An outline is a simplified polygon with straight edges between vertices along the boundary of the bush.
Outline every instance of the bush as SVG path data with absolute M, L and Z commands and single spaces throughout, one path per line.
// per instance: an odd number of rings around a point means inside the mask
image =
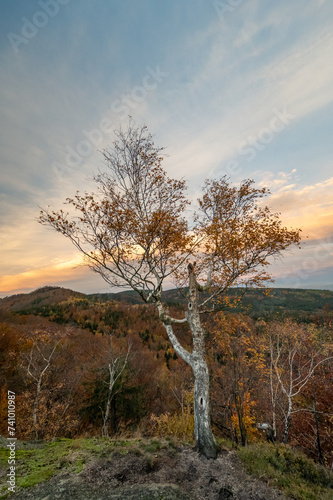
M 185 441 L 192 440 L 194 435 L 194 426 L 193 403 L 193 391 L 187 391 L 185 395 L 185 403 L 182 412 L 171 415 L 168 411 L 158 416 L 154 415 L 151 415 L 152 431 L 153 435 L 162 437 L 173 436 Z

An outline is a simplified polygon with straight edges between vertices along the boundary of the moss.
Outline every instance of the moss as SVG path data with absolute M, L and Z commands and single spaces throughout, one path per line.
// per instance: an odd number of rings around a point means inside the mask
M 51 478 L 54 474 L 54 469 L 52 465 L 48 466 L 40 466 L 42 465 L 32 468 L 29 473 L 22 478 L 18 477 L 17 482 L 17 486 L 22 487 L 29 487 L 38 484 L 47 480 Z
M 72 440 L 59 440 L 54 442 L 46 443 L 18 443 L 18 447 L 16 450 L 16 483 L 17 487 L 26 488 L 45 481 L 49 479 L 59 471 L 63 466 L 67 467 L 71 464 L 64 458 L 70 454 Z M 5 447 L 0 449 L 1 464 L 1 468 L 7 470 L 8 466 L 8 451 Z M 1 498 L 5 498 L 2 494 Z
M 6 467 L 6 466 L 8 462 L 8 448 L 0 448 L 0 467 Z

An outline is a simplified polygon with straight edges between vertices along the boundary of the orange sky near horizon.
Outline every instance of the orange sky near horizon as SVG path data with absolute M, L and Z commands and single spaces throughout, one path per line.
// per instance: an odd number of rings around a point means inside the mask
M 294 250 L 292 259 L 286 254 L 281 264 L 272 266 L 272 274 L 278 278 L 281 273 L 284 275 L 292 273 L 295 268 L 295 258 L 301 270 L 303 261 L 305 269 L 310 267 L 315 274 L 333 263 L 333 253 L 325 247 L 331 242 L 331 233 L 333 226 L 333 203 L 328 201 L 333 199 L 333 177 L 320 184 L 299 189 L 294 185 L 280 186 L 266 201 L 273 211 L 279 211 L 284 225 L 295 228 L 302 228 L 302 251 Z M 103 289 L 103 291 L 111 291 L 110 287 L 99 277 L 83 264 L 82 255 L 73 247 L 71 253 L 66 242 L 66 250 L 67 258 L 53 257 L 53 264 L 38 267 L 37 262 L 29 262 L 34 266 L 21 272 L 0 276 L 0 292 L 2 296 L 29 291 L 50 284 L 64 286 L 68 283 L 73 287 L 77 282 L 78 292 L 86 288 L 96 291 Z M 42 228 L 49 237 L 60 245 L 65 239 L 61 234 L 47 232 L 47 228 Z M 321 246 L 326 250 L 320 250 Z

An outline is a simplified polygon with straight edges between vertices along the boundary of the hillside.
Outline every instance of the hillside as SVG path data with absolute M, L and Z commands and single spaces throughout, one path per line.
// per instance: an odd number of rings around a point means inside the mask
M 0 309 L 7 309 L 11 311 L 15 311 L 23 309 L 28 309 L 38 305 L 40 306 L 58 304 L 66 300 L 71 297 L 84 297 L 85 295 L 79 292 L 60 287 L 46 286 L 45 287 L 39 288 L 29 293 L 17 294 L 0 299 Z
M 193 439 L 193 377 L 191 369 L 172 348 L 154 305 L 139 304 L 134 293 L 84 295 L 64 288 L 46 287 L 31 293 L 8 297 L 0 302 L 0 379 L 4 397 L 7 389 L 16 393 L 17 440 L 44 439 L 95 439 L 103 433 L 114 438 L 174 439 L 189 442 Z M 211 376 L 211 419 L 216 438 L 233 441 L 232 447 L 244 442 L 261 444 L 265 437 L 258 430 L 257 423 L 271 422 L 272 414 L 270 403 L 270 338 L 280 334 L 286 339 L 286 349 L 298 341 L 299 352 L 292 369 L 302 368 L 321 348 L 323 361 L 295 401 L 287 443 L 321 464 L 331 467 L 333 462 L 332 435 L 332 361 L 323 359 L 332 348 L 332 291 L 273 289 L 268 297 L 265 290 L 249 290 L 238 308 L 243 314 L 224 312 L 204 316 L 208 360 Z M 169 290 L 164 293 L 172 317 L 183 317 L 187 290 Z M 286 401 L 282 389 L 278 387 L 276 413 L 277 442 L 281 441 L 284 433 Z M 174 331 L 182 346 L 190 352 L 193 344 L 188 325 L 182 323 L 174 325 Z M 8 404 L 3 396 L 0 406 L 0 435 L 7 436 L 6 414 Z M 280 463 L 281 456 L 274 447 L 268 463 L 289 469 L 290 456 L 285 457 L 285 465 Z M 42 376 L 43 385 L 38 397 L 38 420 L 33 418 L 36 383 Z M 108 389 L 111 365 L 120 370 L 110 396 Z M 257 474 L 254 458 L 250 457 L 246 462 L 251 474 Z M 99 456 L 94 474 L 109 467 L 108 463 L 102 465 L 100 461 L 105 456 Z M 103 418 L 110 397 L 111 408 L 106 427 Z M 120 483 L 127 478 L 127 463 L 119 473 Z M 76 454 L 79 441 L 75 441 L 69 460 Z M 137 483 L 137 478 L 130 476 L 127 483 L 129 487 Z M 140 474 L 144 475 L 143 461 L 137 460 Z M 288 362 L 289 354 L 285 350 L 281 363 Z M 153 471 L 148 470 L 146 480 L 153 478 Z M 216 499 L 224 498 L 212 487 Z M 162 464 L 159 474 L 164 474 L 166 470 Z M 41 489 L 42 498 L 50 494 Z M 241 291 L 233 289 L 230 294 L 237 294 Z M 228 494 L 230 484 L 222 494 Z M 208 498 L 206 493 L 199 498 Z
M 230 299 L 234 299 L 239 295 L 240 301 L 237 307 L 223 307 L 223 309 L 247 314 L 254 318 L 278 316 L 307 317 L 311 315 L 318 315 L 329 314 L 333 309 L 333 291 L 325 290 L 299 289 L 278 288 L 266 289 L 254 288 L 248 289 L 244 295 L 244 290 L 237 288 L 229 290 L 227 294 Z M 40 313 L 43 307 L 57 305 L 68 300 L 69 298 L 86 299 L 89 303 L 113 301 L 133 305 L 143 304 L 143 301 L 135 291 L 124 291 L 116 293 L 109 293 L 85 294 L 61 287 L 46 286 L 27 294 L 18 294 L 0 299 L 0 308 L 15 312 L 20 311 L 26 311 L 33 314 Z M 171 306 L 178 306 L 187 303 L 187 289 L 171 289 L 163 292 L 162 299 Z
M 242 312 L 256 318 L 263 315 L 273 315 L 277 314 L 298 315 L 301 311 L 305 314 L 319 314 L 333 310 L 333 291 L 325 290 L 299 289 L 278 288 L 266 289 L 254 288 L 248 289 L 244 295 L 244 290 L 235 288 L 228 291 L 227 296 L 232 299 L 238 296 L 242 297 L 239 304 L 236 308 L 225 308 L 237 312 Z M 133 291 L 125 291 L 117 293 L 95 294 L 88 295 L 87 297 L 94 300 L 98 299 L 102 301 L 114 300 L 131 304 L 142 304 L 143 302 L 137 293 Z M 186 304 L 187 300 L 187 289 L 172 289 L 162 292 L 162 299 L 170 305 Z
M 333 310 L 333 292 L 326 290 L 296 289 L 279 288 L 272 288 L 267 294 L 267 290 L 261 289 L 249 289 L 242 298 L 240 306 L 236 308 L 237 312 L 244 312 L 254 317 L 280 314 L 293 315 L 297 315 L 301 312 L 305 314 L 319 314 L 325 311 Z M 231 295 L 234 293 L 231 290 Z
M 266 289 L 248 289 L 243 296 L 243 289 L 235 288 L 228 291 L 228 295 L 231 299 L 241 295 L 241 300 L 238 306 L 231 309 L 236 312 L 243 312 L 255 317 L 262 315 L 281 313 L 299 313 L 300 311 L 313 314 L 333 310 L 333 291 L 325 290 L 299 289 L 278 288 Z M 111 301 L 124 302 L 128 304 L 144 304 L 137 292 L 131 291 L 124 291 L 116 293 L 109 293 L 85 294 L 61 287 L 46 286 L 25 294 L 17 294 L 0 299 L 0 309 L 7 309 L 11 311 L 28 310 L 43 306 L 50 306 L 64 302 L 70 298 L 85 298 L 93 302 L 97 300 L 104 302 Z M 183 304 L 187 303 L 187 289 L 171 289 L 163 292 L 162 299 L 170 305 Z

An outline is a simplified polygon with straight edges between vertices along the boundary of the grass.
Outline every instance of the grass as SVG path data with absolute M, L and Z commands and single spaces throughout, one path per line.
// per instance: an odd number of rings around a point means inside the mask
M 261 443 L 238 449 L 237 453 L 246 469 L 249 473 L 267 481 L 271 487 L 279 488 L 288 496 L 296 500 L 333 500 L 333 474 L 323 467 L 317 465 L 311 460 L 287 446 L 281 445 L 273 445 Z
M 157 458 L 164 449 L 168 449 L 171 454 L 176 454 L 180 445 L 191 445 L 172 438 L 162 439 L 136 439 L 116 440 L 109 438 L 80 438 L 75 440 L 67 439 L 57 439 L 51 442 L 17 442 L 16 459 L 16 487 L 21 488 L 26 488 L 45 481 L 64 470 L 74 474 L 81 473 L 86 463 L 102 458 L 110 458 L 114 453 L 125 455 L 132 453 L 146 457 L 148 466 L 153 471 L 157 462 Z M 236 449 L 243 464 L 249 473 L 266 481 L 270 486 L 283 490 L 286 495 L 296 500 L 333 500 L 333 476 L 331 472 L 322 467 L 316 465 L 313 461 L 285 446 L 260 443 Z M 0 446 L 0 500 L 8 496 L 7 484 L 8 462 L 8 448 Z M 230 441 L 218 439 L 219 450 L 223 452 L 235 449 L 235 445 Z
M 144 450 L 149 453 L 155 453 L 161 450 L 162 446 L 162 443 L 158 440 L 152 439 L 154 440 L 152 440 L 144 446 Z
M 170 447 L 167 441 L 162 442 L 155 439 L 148 440 L 140 439 L 116 440 L 108 438 L 80 438 L 75 440 L 67 439 L 57 439 L 51 442 L 19 442 L 16 451 L 16 488 L 26 488 L 44 482 L 65 469 L 74 474 L 81 472 L 87 462 L 99 458 L 109 457 L 114 453 L 125 455 L 132 453 L 146 456 L 153 469 L 153 459 L 161 450 Z M 0 446 L 0 500 L 8 496 L 7 482 L 8 464 L 8 448 Z
M 42 445 L 39 443 L 34 444 L 30 443 L 20 443 L 19 447 L 16 451 L 16 486 L 26 488 L 45 481 L 50 478 L 62 468 L 68 465 L 66 458 L 70 455 L 71 442 L 68 440 L 61 440 L 57 443 L 49 443 Z M 0 448 L 0 467 L 4 474 L 2 474 L 3 480 L 0 491 L 0 498 L 5 498 L 7 495 L 7 479 L 6 475 L 8 471 L 8 449 L 4 448 Z

